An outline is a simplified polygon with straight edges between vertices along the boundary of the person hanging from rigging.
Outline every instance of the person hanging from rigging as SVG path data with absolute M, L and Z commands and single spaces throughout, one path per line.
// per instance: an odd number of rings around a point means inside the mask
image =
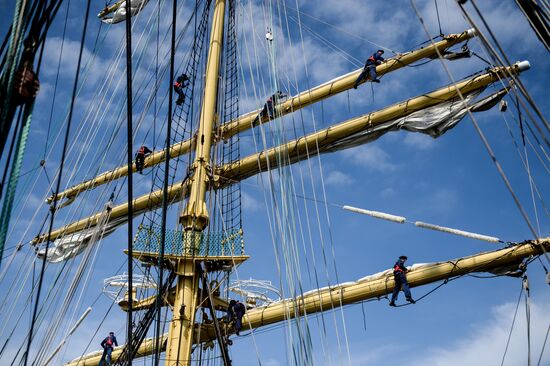
M 150 149 L 143 145 L 138 149 L 138 151 L 136 154 L 136 171 L 142 174 L 143 169 L 144 165 L 145 157 L 151 154 L 152 152 Z
M 280 91 L 278 91 L 268 98 L 262 110 L 255 119 L 251 125 L 256 126 L 261 122 L 259 121 L 270 120 L 276 118 L 276 111 L 275 109 L 276 105 L 280 103 L 282 99 L 286 98 L 287 96 L 286 94 Z
M 103 366 L 105 364 L 108 366 L 112 365 L 111 364 L 111 356 L 114 346 L 118 347 L 118 343 L 116 338 L 114 334 L 114 332 L 110 332 L 108 336 L 101 342 L 101 346 L 103 349 L 103 353 L 99 363 L 99 366 Z
M 189 77 L 184 73 L 177 77 L 177 78 L 174 82 L 173 86 L 174 90 L 178 95 L 178 98 L 176 102 L 176 105 L 182 105 L 185 100 L 185 94 L 183 90 L 188 84 L 189 82 Z
M 242 328 L 242 319 L 245 313 L 246 313 L 246 309 L 245 305 L 238 300 L 236 300 L 236 302 L 233 307 L 233 309 L 235 320 L 235 327 L 236 335 L 238 336 L 240 335 L 240 331 Z
M 377 77 L 376 66 L 381 64 L 381 62 L 385 60 L 381 55 L 385 52 L 382 50 L 378 50 L 368 58 L 362 71 L 359 76 L 356 80 L 353 87 L 355 89 L 357 89 L 358 85 L 368 78 L 373 82 L 380 83 L 380 81 Z
M 397 300 L 399 292 L 401 289 L 405 294 L 406 300 L 412 304 L 416 303 L 411 294 L 406 276 L 407 271 L 409 270 L 405 267 L 405 263 L 408 258 L 404 255 L 399 257 L 398 261 L 394 264 L 393 271 L 395 284 L 389 306 L 396 307 L 395 301 Z

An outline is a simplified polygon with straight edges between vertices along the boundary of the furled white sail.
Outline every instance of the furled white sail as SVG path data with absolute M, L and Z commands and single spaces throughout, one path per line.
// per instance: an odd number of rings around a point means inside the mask
M 98 16 L 102 22 L 109 24 L 115 24 L 126 20 L 126 1 L 120 1 L 111 8 L 108 7 L 99 14 Z M 130 3 L 131 15 L 134 16 L 140 12 L 145 6 L 149 0 L 131 0 Z

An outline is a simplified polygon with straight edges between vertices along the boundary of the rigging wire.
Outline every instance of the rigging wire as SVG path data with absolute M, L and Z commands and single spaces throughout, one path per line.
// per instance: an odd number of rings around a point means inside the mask
M 532 234 L 536 237 L 538 237 L 536 232 L 523 206 L 519 200 L 502 168 L 493 151 L 489 143 L 472 112 L 468 108 L 468 114 L 486 150 L 489 155 L 512 197 L 518 209 L 519 210 Z M 417 7 L 414 0 L 411 0 L 411 4 L 427 35 L 429 36 L 429 32 Z M 447 66 L 443 61 L 440 51 L 436 49 L 438 55 L 444 68 L 452 83 L 456 86 L 456 82 L 454 79 Z M 463 103 L 464 103 L 464 97 L 458 88 L 457 92 Z
M 163 299 L 163 273 L 164 258 L 166 239 L 166 231 L 168 204 L 168 188 L 170 164 L 170 154 L 167 153 L 165 158 L 162 207 L 161 230 L 160 251 L 158 261 L 158 292 L 156 300 L 156 304 L 157 310 L 156 314 L 157 319 L 156 328 L 156 336 L 154 358 L 154 365 L 158 366 L 160 361 L 160 328 L 161 314 Z M 177 0 L 172 0 L 172 32 L 170 58 L 170 68 L 168 106 L 166 129 L 166 151 L 169 151 L 171 141 L 172 119 L 173 86 L 174 78 L 174 63 L 175 57 L 177 13 Z M 198 7 L 198 0 L 195 5 Z
M 75 80 L 73 88 L 69 114 L 65 137 L 64 141 L 58 178 L 56 186 L 56 194 L 60 190 L 63 167 L 66 154 L 74 105 L 76 95 L 82 57 L 87 29 L 88 19 L 91 2 L 91 0 L 87 0 L 87 5 L 85 15 L 78 60 L 77 64 Z M 27 366 L 31 343 L 33 336 L 33 330 L 40 298 L 40 294 L 44 275 L 48 249 L 50 242 L 50 238 L 53 227 L 54 219 L 57 205 L 57 201 L 54 201 L 49 228 L 48 238 L 46 246 L 44 260 L 43 258 L 41 269 L 35 304 L 33 312 L 31 325 L 26 350 L 24 356 L 24 365 Z
M 538 359 L 537 366 L 540 366 L 542 361 L 543 356 L 546 345 L 550 331 L 550 323 L 547 329 L 545 337 L 541 350 L 540 354 Z
M 127 107 L 127 165 L 128 169 L 127 184 L 128 209 L 127 220 L 127 246 L 128 264 L 127 268 L 128 274 L 128 295 L 127 318 L 127 325 L 126 348 L 128 349 L 129 363 L 131 366 L 133 351 L 132 347 L 133 331 L 133 263 L 133 174 L 131 174 L 133 163 L 133 116 L 132 105 L 133 101 L 132 84 L 132 37 L 131 22 L 132 14 L 130 1 L 126 1 L 126 18 L 125 22 L 126 38 L 126 67 Z

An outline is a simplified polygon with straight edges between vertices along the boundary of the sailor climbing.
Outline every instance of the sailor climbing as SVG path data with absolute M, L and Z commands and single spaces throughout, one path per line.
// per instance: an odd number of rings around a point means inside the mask
M 236 303 L 236 301 L 234 300 L 230 300 L 227 310 L 227 321 L 230 322 L 233 320 L 234 316 L 234 307 Z
M 253 126 L 257 126 L 260 122 L 268 119 L 270 120 L 276 118 L 275 111 L 275 106 L 280 103 L 282 99 L 287 97 L 287 95 L 281 91 L 277 91 L 276 93 L 269 97 L 264 106 L 262 110 L 258 115 L 253 122 Z
M 185 100 L 185 95 L 183 91 L 183 90 L 188 84 L 189 80 L 188 76 L 184 73 L 179 76 L 178 77 L 174 82 L 173 86 L 174 90 L 178 95 L 178 98 L 176 102 L 177 106 L 182 105 Z
M 145 157 L 151 154 L 152 152 L 150 149 L 145 146 L 141 146 L 136 154 L 136 171 L 142 174 L 143 169 L 144 165 Z
M 364 67 L 362 71 L 357 79 L 354 84 L 353 89 L 357 89 L 358 85 L 368 78 L 373 82 L 379 83 L 381 81 L 377 77 L 376 66 L 381 64 L 381 62 L 385 60 L 381 55 L 385 52 L 382 50 L 378 50 L 372 55 L 368 58 Z
M 240 331 L 242 328 L 242 319 L 245 313 L 246 313 L 246 309 L 245 305 L 238 300 L 236 300 L 236 302 L 233 307 L 233 309 L 235 320 L 235 327 L 236 335 L 238 336 L 240 335 Z
M 409 286 L 406 276 L 406 272 L 409 270 L 405 267 L 405 263 L 408 258 L 405 256 L 400 256 L 398 261 L 394 264 L 393 270 L 395 285 L 389 305 L 394 307 L 396 306 L 395 301 L 397 300 L 399 291 L 402 290 L 405 294 L 407 301 L 413 304 L 417 302 L 412 298 Z
M 103 353 L 99 363 L 99 366 L 101 366 L 105 364 L 108 366 L 112 365 L 111 364 L 111 354 L 113 349 L 113 345 L 118 347 L 118 343 L 115 336 L 114 337 L 114 332 L 110 332 L 108 336 L 101 342 L 101 346 L 103 349 Z

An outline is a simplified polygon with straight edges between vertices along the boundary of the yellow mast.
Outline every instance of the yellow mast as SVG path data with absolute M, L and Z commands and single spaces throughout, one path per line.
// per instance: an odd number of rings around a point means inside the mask
M 341 76 L 291 97 L 277 107 L 277 115 L 282 116 L 294 112 L 311 104 L 322 100 L 352 88 L 354 83 L 362 69 L 358 69 L 345 75 Z M 378 75 L 383 75 L 394 71 L 425 58 L 436 57 L 438 49 L 440 52 L 469 39 L 476 35 L 474 30 L 468 30 L 458 34 L 450 34 L 445 36 L 443 40 L 419 49 L 388 59 L 376 68 Z M 78 194 L 127 175 L 129 170 L 126 165 L 101 174 L 91 179 L 69 188 L 56 196 L 57 201 L 67 197 L 69 204 Z M 253 122 L 261 110 L 256 110 L 247 113 L 220 127 L 216 134 L 223 140 L 228 139 L 237 133 L 245 131 L 253 127 Z M 195 139 L 190 139 L 172 145 L 169 149 L 170 158 L 174 158 L 185 154 L 194 147 Z M 150 167 L 159 164 L 165 160 L 165 150 L 159 150 L 145 158 L 144 167 Z M 50 195 L 47 199 L 48 204 L 53 201 L 54 197 Z M 131 171 L 136 172 L 135 164 Z M 263 123 L 270 121 L 265 119 Z
M 519 63 L 506 68 L 494 68 L 485 73 L 424 95 L 407 100 L 368 114 L 348 120 L 282 145 L 246 157 L 233 164 L 229 164 L 216 168 L 214 178 L 221 178 L 214 184 L 214 188 L 221 188 L 247 178 L 263 170 L 269 159 L 272 167 L 280 163 L 292 163 L 308 158 L 304 152 L 308 151 L 310 155 L 319 153 L 336 139 L 346 137 L 363 130 L 367 130 L 394 118 L 401 117 L 457 96 L 457 88 L 463 94 L 486 86 L 500 79 L 505 79 L 510 73 L 516 75 L 527 67 L 525 63 Z M 52 231 L 51 236 L 52 240 L 96 225 L 101 217 L 101 212 Z M 133 200 L 136 214 L 159 206 L 162 202 L 162 190 L 158 190 Z M 188 195 L 190 181 L 186 180 L 172 185 L 169 189 L 169 198 L 171 202 L 176 198 Z M 113 207 L 109 220 L 113 220 L 125 216 L 127 212 L 127 202 Z M 46 241 L 46 235 L 41 235 L 32 240 L 33 245 Z M 284 161 L 279 161 L 275 158 L 280 151 L 284 151 L 288 158 Z M 197 162 L 194 164 L 210 170 L 210 165 L 205 162 Z M 200 218 L 203 222 L 208 220 L 207 213 L 205 217 Z M 205 179 L 207 175 L 203 175 L 201 179 Z M 190 221 L 189 216 L 185 220 Z
M 181 215 L 180 219 L 185 231 L 183 238 L 184 246 L 193 250 L 197 238 L 209 223 L 209 217 L 205 201 L 207 185 L 211 171 L 210 153 L 213 135 L 213 128 L 217 121 L 216 110 L 220 59 L 223 39 L 225 7 L 225 0 L 216 0 L 215 4 L 209 51 L 207 62 L 205 89 L 199 124 L 195 161 L 192 167 L 192 175 L 190 179 L 191 188 L 187 205 Z M 194 327 L 199 287 L 200 272 L 199 263 L 195 261 L 195 252 L 188 253 L 184 252 L 176 261 L 177 283 L 173 311 L 173 315 L 169 328 L 166 350 L 166 366 L 177 365 L 189 365 L 191 360 L 192 346 L 194 342 Z
M 264 306 L 249 310 L 243 319 L 243 329 L 253 329 L 283 321 L 289 318 L 325 311 L 366 300 L 384 297 L 393 291 L 394 284 L 393 275 L 389 273 L 375 275 L 362 278 L 351 284 L 337 285 L 295 298 L 284 300 Z M 538 240 L 530 240 L 502 249 L 450 260 L 422 265 L 410 271 L 406 276 L 411 287 L 415 287 L 453 278 L 475 272 L 485 272 L 519 262 L 526 258 L 550 251 L 550 237 Z M 212 325 L 202 325 L 200 329 L 195 326 L 196 342 L 204 342 L 216 339 Z M 97 352 L 72 361 L 65 366 L 96 366 L 102 354 Z M 138 350 L 138 356 L 152 355 L 154 343 L 148 338 Z M 117 359 L 121 352 L 122 347 L 113 351 L 113 360 Z M 161 339 L 164 343 L 165 335 Z

